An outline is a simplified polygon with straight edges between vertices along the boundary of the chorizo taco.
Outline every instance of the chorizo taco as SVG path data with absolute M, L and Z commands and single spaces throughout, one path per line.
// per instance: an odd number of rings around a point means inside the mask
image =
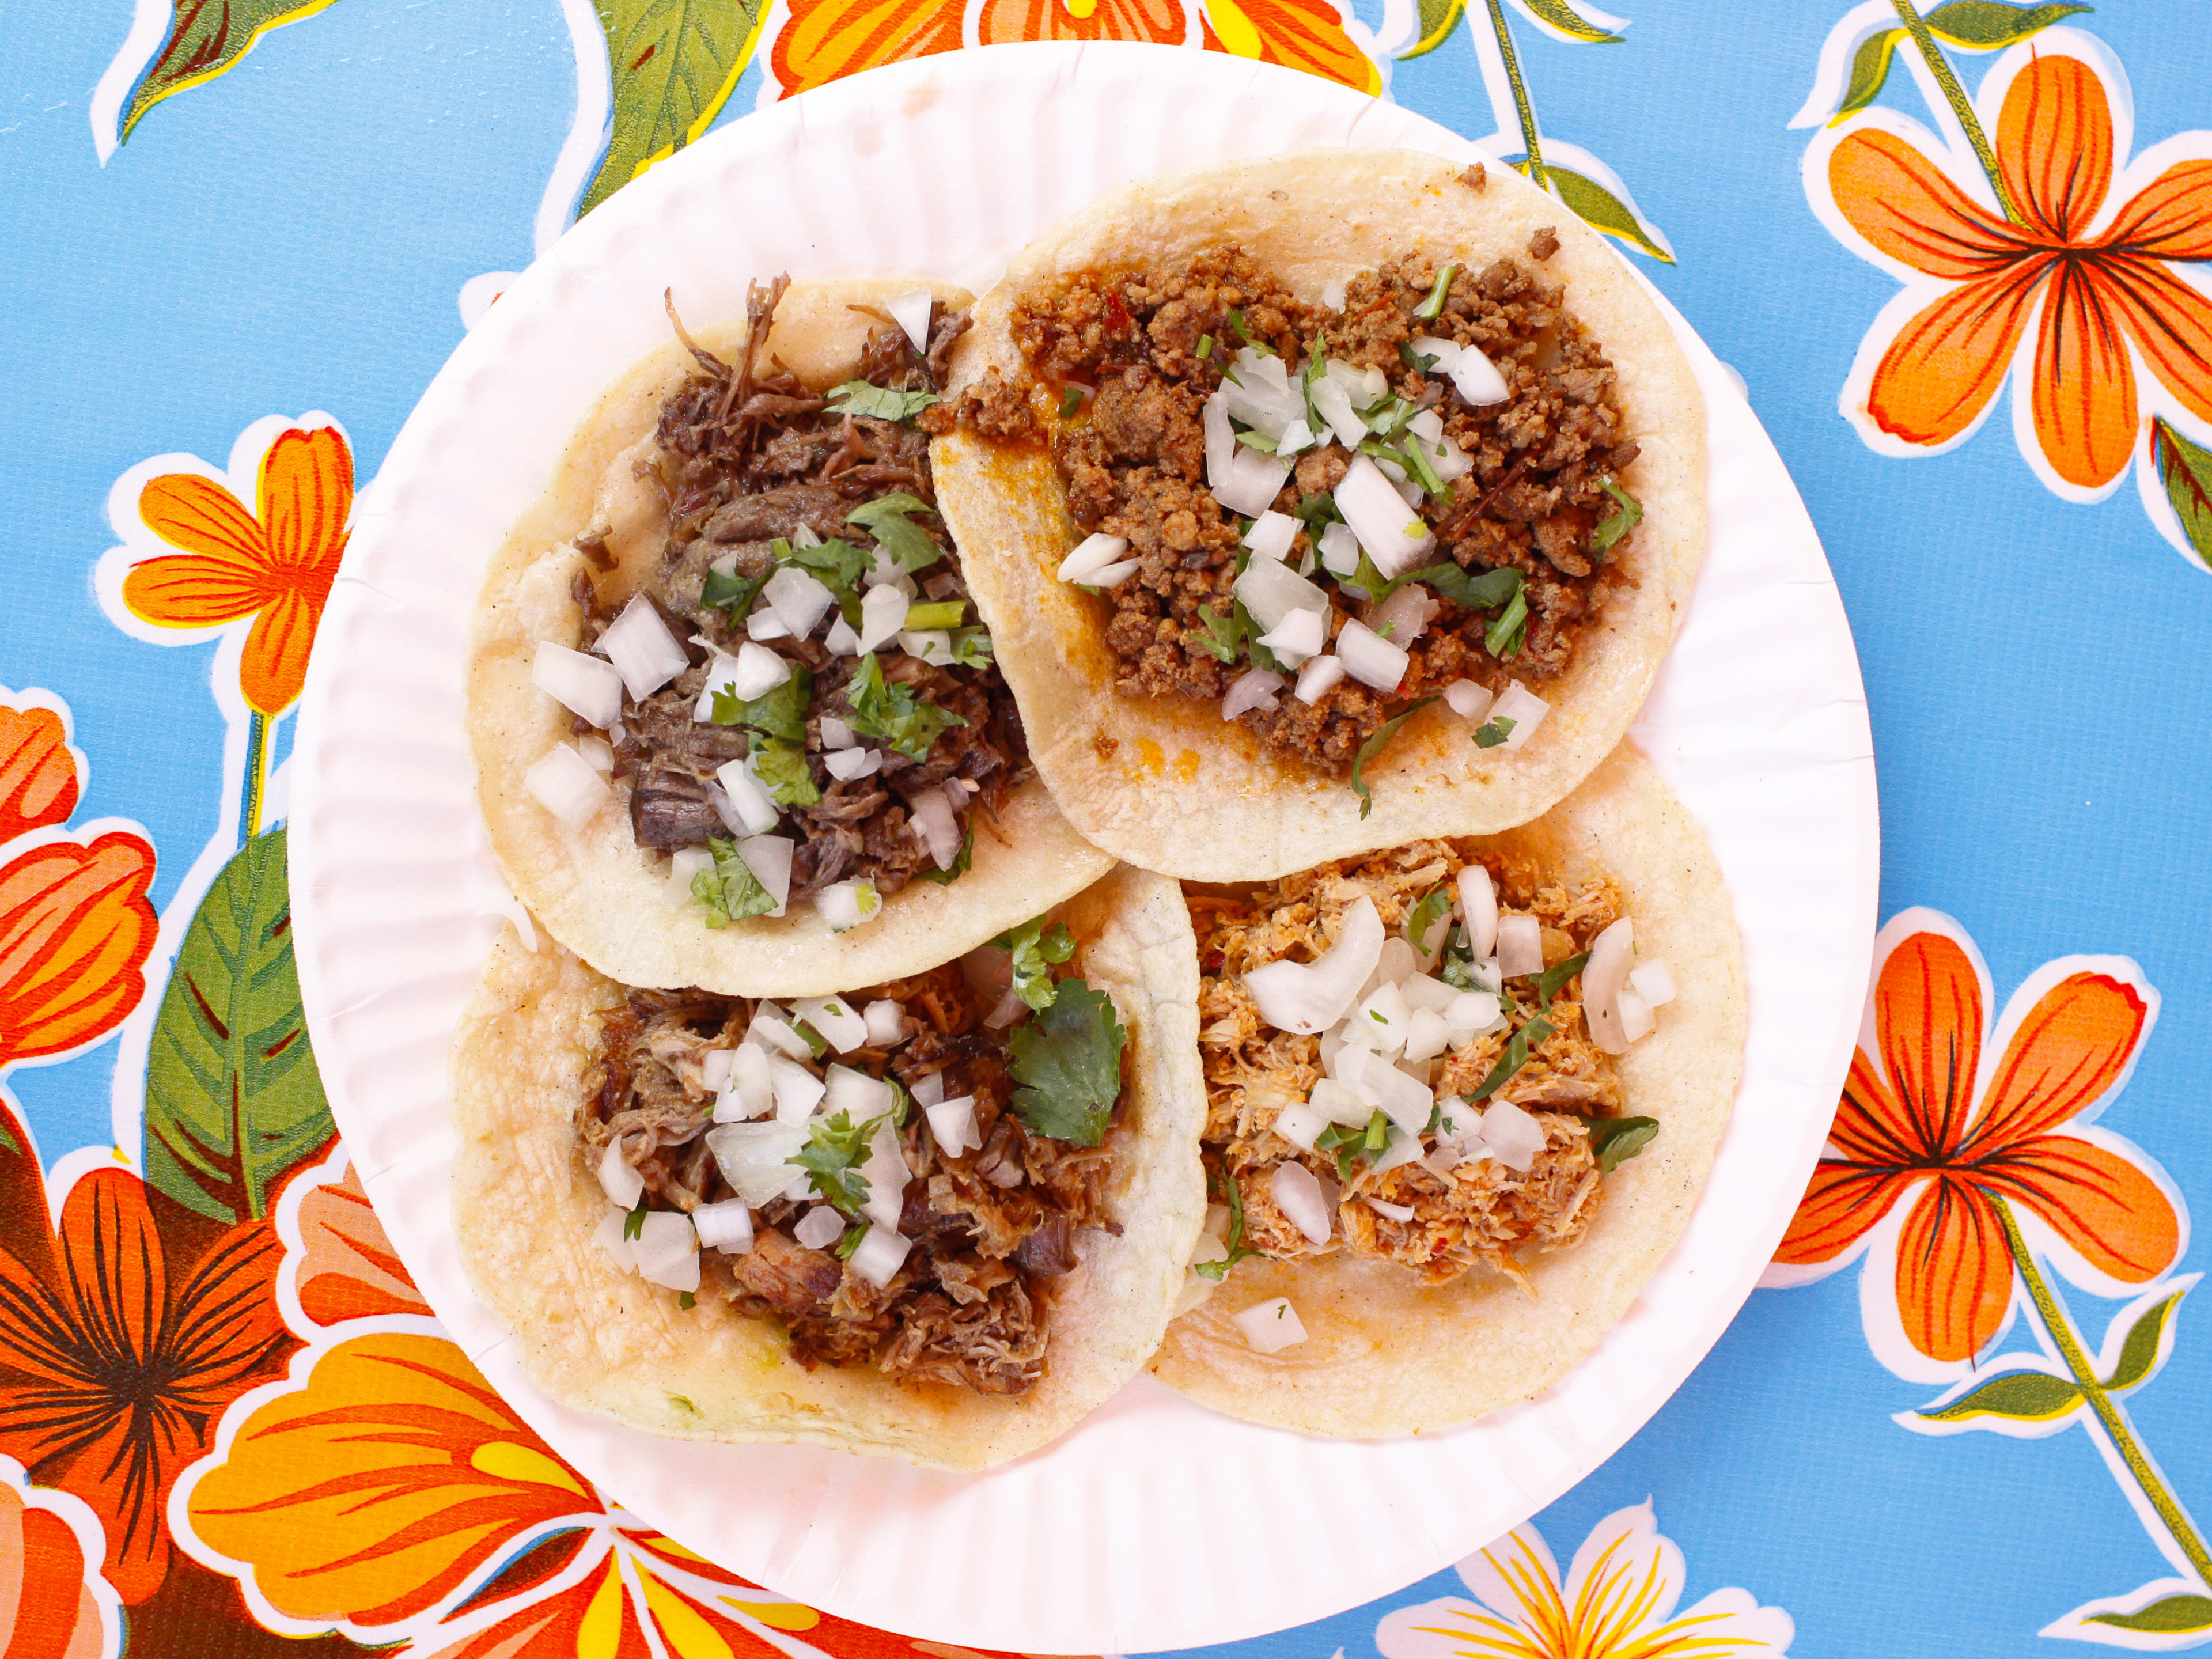
M 975 325 L 953 354 L 951 395 L 929 414 L 940 501 L 1024 720 L 1035 763 L 1074 827 L 1117 856 L 1193 880 L 1260 879 L 1423 836 L 1494 832 L 1531 819 L 1567 793 L 1620 741 L 1671 641 L 1700 561 L 1705 535 L 1705 410 L 1689 365 L 1657 307 L 1622 260 L 1557 202 L 1509 172 L 1405 152 L 1323 151 L 1206 168 L 1116 190 L 1030 246 L 975 309 Z
M 1142 1369 L 1165 1329 L 1202 1217 L 1194 965 L 1187 915 L 1174 883 L 1126 868 L 967 957 L 850 992 L 774 1002 L 715 994 L 625 988 L 552 944 L 533 953 L 503 935 L 457 1035 L 452 1073 L 459 1139 L 453 1193 L 463 1260 L 476 1289 L 515 1333 L 528 1375 L 552 1399 L 661 1435 L 700 1439 L 802 1441 L 958 1470 L 988 1467 L 1049 1442 Z
M 1200 1017 L 1207 1105 L 1201 1152 L 1213 1200 L 1183 1303 L 1152 1369 L 1168 1384 L 1215 1409 L 1261 1422 L 1326 1435 L 1377 1438 L 1443 1429 L 1537 1395 L 1584 1356 L 1629 1306 L 1686 1225 L 1729 1118 L 1741 1066 L 1746 1019 L 1740 941 L 1719 872 L 1698 830 L 1647 765 L 1623 749 L 1543 819 L 1492 838 L 1424 838 L 1257 884 L 1188 890 L 1200 965 Z
M 472 623 L 467 721 L 489 839 L 518 895 L 555 936 L 599 970 L 629 985 L 796 995 L 912 973 L 954 955 L 1096 881 L 1112 863 L 1070 830 L 1031 768 L 1018 713 L 975 615 L 959 554 L 936 512 L 927 437 L 912 422 L 935 399 L 947 352 L 967 325 L 963 293 L 885 282 L 789 284 L 756 285 L 743 323 L 695 340 L 672 312 L 671 343 L 610 392 L 574 439 L 550 492 L 517 526 L 491 565 Z

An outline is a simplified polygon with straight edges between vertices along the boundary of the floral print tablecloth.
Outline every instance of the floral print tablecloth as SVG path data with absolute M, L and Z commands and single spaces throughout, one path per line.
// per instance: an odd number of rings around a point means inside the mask
M 2212 866 L 2200 851 L 2212 795 L 2212 34 L 2192 0 L 1716 3 L 1656 0 L 1632 23 L 1576 0 L 13 0 L 0 14 L 0 555 L 9 578 L 0 668 L 0 1653 L 15 1656 L 270 1656 L 373 1648 L 429 1659 L 957 1654 L 851 1625 L 726 1574 L 635 1521 L 536 1439 L 449 1342 L 393 1255 L 332 1131 L 291 968 L 283 837 L 292 712 L 361 491 L 434 368 L 520 265 L 625 181 L 721 120 L 888 59 L 1036 38 L 1140 40 L 1268 59 L 1404 102 L 1478 139 L 1618 241 L 1740 372 L 1822 529 L 1864 656 L 1885 799 L 1884 915 L 1876 979 L 1827 1152 L 1762 1289 L 1676 1400 L 1589 1481 L 1510 1536 L 1381 1603 L 1243 1644 L 1256 1659 L 1678 1659 L 2027 1654 L 2053 1640 L 2155 1650 L 2212 1644 L 2212 1370 L 2189 1206 L 2212 1193 Z

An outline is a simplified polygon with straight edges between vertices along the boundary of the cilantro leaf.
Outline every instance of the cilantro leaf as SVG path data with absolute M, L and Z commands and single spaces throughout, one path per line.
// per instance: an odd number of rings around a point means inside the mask
M 1226 1240 L 1227 1255 L 1214 1261 L 1194 1264 L 1194 1270 L 1201 1276 L 1218 1283 L 1240 1260 L 1264 1254 L 1243 1243 L 1245 1220 L 1239 1182 L 1231 1176 L 1224 1178 L 1227 1203 L 1231 1212 L 1231 1224 Z
M 1435 356 L 1416 352 L 1410 339 L 1400 342 L 1398 349 L 1401 362 L 1408 368 L 1419 373 L 1426 373 L 1434 368 L 1439 360 Z
M 627 1213 L 623 1228 L 623 1237 L 627 1241 L 635 1241 L 641 1238 L 643 1222 L 648 1212 L 649 1195 L 641 1192 L 635 1206 Z
M 1517 722 L 1510 717 L 1496 716 L 1485 722 L 1473 736 L 1477 747 L 1486 749 L 1497 747 L 1505 743 Z
M 1610 480 L 1601 481 L 1602 486 L 1618 504 L 1616 511 L 1598 524 L 1593 534 L 1591 544 L 1593 550 L 1602 553 L 1609 550 L 1642 520 L 1643 510 L 1640 504 Z
M 1376 757 L 1412 716 L 1440 699 L 1432 695 L 1416 701 L 1384 722 L 1362 744 L 1355 757 L 1352 777 L 1353 787 L 1362 801 L 1360 817 L 1364 821 L 1372 810 L 1371 791 L 1363 775 L 1364 765 Z
M 843 595 L 849 594 L 862 576 L 874 563 L 871 554 L 840 538 L 805 546 L 792 546 L 781 562 L 797 565 L 818 576 L 825 584 Z
M 1055 921 L 1047 925 L 1043 918 L 1037 918 L 993 938 L 990 945 L 1010 952 L 1012 991 L 1032 1011 L 1042 1011 L 1053 1006 L 1056 988 L 1049 971 L 1050 965 L 1066 963 L 1073 952 L 1073 941 L 1066 924 Z
M 1616 1117 L 1586 1120 L 1585 1127 L 1601 1172 L 1609 1173 L 1645 1148 L 1655 1139 L 1661 1127 L 1657 1120 L 1646 1116 Z
M 775 804 L 787 807 L 805 807 L 817 804 L 822 798 L 801 744 L 762 736 L 752 740 L 752 770 Z
M 1078 977 L 1060 981 L 1052 1006 L 1015 1028 L 1008 1039 L 1009 1073 L 1020 1086 L 1012 1097 L 1012 1110 L 1031 1132 L 1075 1145 L 1095 1146 L 1101 1142 L 1121 1088 L 1121 1058 L 1127 1037 L 1110 999 Z
M 918 572 L 943 557 L 943 551 L 924 531 L 913 523 L 909 515 L 915 513 L 934 513 L 935 509 L 912 495 L 902 490 L 862 505 L 848 514 L 848 522 L 866 527 L 878 545 L 908 573 Z
M 1254 666 L 1272 672 L 1281 671 L 1283 665 L 1273 651 L 1261 642 L 1261 637 L 1266 631 L 1253 617 L 1243 599 L 1233 600 L 1233 617 L 1244 638 L 1246 653 Z
M 812 675 L 804 665 L 793 664 L 788 678 L 758 698 L 742 701 L 728 690 L 716 690 L 711 712 L 713 723 L 724 726 L 740 725 L 788 743 L 804 743 L 806 715 L 812 696 Z
M 1237 442 L 1261 453 L 1273 454 L 1277 449 L 1277 440 L 1256 430 L 1239 430 L 1234 434 Z
M 849 1259 L 870 1229 L 867 1224 L 856 1222 L 848 1225 L 841 1239 L 834 1247 L 834 1253 L 841 1260 Z
M 753 578 L 734 572 L 726 574 L 709 568 L 702 581 L 701 601 L 704 606 L 725 609 L 734 620 L 746 617 L 769 572 Z
M 1517 586 L 1511 598 L 1499 615 L 1490 623 L 1485 633 L 1485 645 L 1492 654 L 1502 661 L 1516 655 L 1525 641 L 1528 611 L 1525 588 Z
M 790 1161 L 810 1171 L 811 1185 L 817 1194 L 848 1217 L 856 1216 L 869 1198 L 870 1182 L 856 1166 L 866 1162 L 875 1127 L 882 1119 L 881 1115 L 854 1123 L 849 1112 L 842 1110 L 832 1118 L 816 1120 L 806 1141 Z
M 1084 389 L 1079 386 L 1070 385 L 1063 394 L 1060 408 L 1060 418 L 1064 421 L 1072 420 L 1083 406 Z
M 942 885 L 948 884 L 971 868 L 975 835 L 975 827 L 972 816 L 964 831 L 961 847 L 951 866 L 939 870 L 933 866 L 920 872 L 921 878 Z
M 1499 1059 L 1468 1098 L 1479 1100 L 1491 1097 L 1509 1080 L 1527 1061 L 1530 1050 L 1552 1036 L 1554 1029 L 1547 1018 L 1539 1015 L 1514 1031 Z
M 1477 988 L 1474 975 L 1474 962 L 1469 934 L 1463 925 L 1455 923 L 1448 935 L 1439 973 L 1444 982 L 1459 990 L 1472 990 Z
M 1507 604 L 1522 591 L 1524 576 L 1520 570 L 1507 566 L 1471 574 L 1453 562 L 1422 568 L 1404 580 L 1423 580 L 1434 587 L 1441 596 L 1467 610 L 1490 610 Z
M 686 1311 L 696 1306 L 696 1296 L 695 1292 L 687 1291 L 679 1293 L 679 1307 Z M 671 1395 L 672 1401 L 689 1411 L 696 1413 L 696 1407 L 684 1397 L 680 1395 Z
M 1235 664 L 1244 643 L 1245 626 L 1243 620 L 1236 614 L 1236 607 L 1233 603 L 1231 611 L 1226 618 L 1210 606 L 1200 608 L 1197 617 L 1206 631 L 1186 635 L 1192 642 L 1224 663 Z
M 1580 972 L 1589 961 L 1589 952 L 1584 951 L 1571 957 L 1535 976 L 1534 986 L 1538 994 L 1540 1006 L 1547 1009 L 1552 1000 L 1570 979 Z
M 901 391 L 877 386 L 864 380 L 854 380 L 837 386 L 828 394 L 830 412 L 868 416 L 896 422 L 905 422 L 940 399 L 936 392 L 926 391 Z
M 846 690 L 850 712 L 848 724 L 856 734 L 883 738 L 901 754 L 916 761 L 926 759 L 941 732 L 950 726 L 968 725 L 963 716 L 920 700 L 908 685 L 886 682 L 875 652 L 865 653 Z
M 983 668 L 993 665 L 994 647 L 988 629 L 981 625 L 972 625 L 954 629 L 950 635 L 951 665 L 969 668 Z
M 695 874 L 692 883 L 692 897 L 706 908 L 705 926 L 718 929 L 734 921 L 766 914 L 775 908 L 775 901 L 738 855 L 734 839 L 712 836 L 708 843 L 714 865 Z
M 1451 888 L 1448 884 L 1439 886 L 1428 894 L 1413 907 L 1405 924 L 1405 936 L 1417 951 L 1425 955 L 1430 946 L 1426 942 L 1432 937 L 1436 927 L 1449 915 L 1452 901 Z

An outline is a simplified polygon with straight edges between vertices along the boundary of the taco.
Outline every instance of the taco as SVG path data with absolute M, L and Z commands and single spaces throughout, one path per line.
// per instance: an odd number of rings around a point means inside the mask
M 514 531 L 488 573 L 471 629 L 466 718 L 489 838 L 518 895 L 562 944 L 627 985 L 796 995 L 910 973 L 939 962 L 1085 887 L 1111 865 L 1068 829 L 1032 770 L 1018 714 L 971 607 L 959 555 L 936 513 L 925 436 L 911 422 L 934 398 L 947 351 L 966 325 L 965 295 L 884 282 L 787 285 L 755 286 L 743 325 L 696 342 L 673 315 L 671 344 L 610 392 L 574 440 L 551 491 Z
M 1584 1356 L 1627 1308 L 1686 1227 L 1732 1109 L 1746 1033 L 1741 945 L 1720 874 L 1698 830 L 1650 769 L 1625 749 L 1536 823 L 1492 838 L 1425 838 L 1256 885 L 1188 891 L 1201 967 L 1200 1015 L 1208 1103 L 1202 1154 L 1214 1202 L 1178 1316 L 1152 1368 L 1164 1382 L 1204 1404 L 1255 1421 L 1322 1434 L 1374 1438 L 1440 1430 L 1537 1395 Z
M 1326 151 L 1211 167 L 1116 190 L 1030 246 L 976 307 L 944 403 L 929 412 L 940 501 L 1029 732 L 1034 761 L 1073 824 L 1117 856 L 1193 880 L 1260 879 L 1419 836 L 1493 832 L 1528 821 L 1567 793 L 1620 741 L 1673 637 L 1700 560 L 1705 532 L 1704 408 L 1687 361 L 1632 271 L 1559 203 L 1509 172 L 1405 152 Z
M 960 1470 L 985 1468 L 1046 1443 L 1140 1370 L 1164 1330 L 1204 1210 L 1195 1149 L 1200 1094 L 1188 920 L 1173 883 L 1126 868 L 969 957 L 845 994 L 781 1001 L 622 988 L 553 945 L 532 953 L 503 935 L 459 1030 L 452 1069 L 460 1146 L 453 1188 L 463 1261 L 477 1290 L 515 1333 L 527 1373 L 550 1398 L 660 1435 L 701 1439 L 804 1441 Z

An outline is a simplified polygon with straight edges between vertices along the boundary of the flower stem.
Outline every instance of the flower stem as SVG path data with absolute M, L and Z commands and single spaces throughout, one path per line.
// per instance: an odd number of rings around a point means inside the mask
M 266 787 L 270 718 L 260 712 L 250 708 L 241 820 L 242 841 L 249 841 L 258 835 Z
M 1517 112 L 1528 160 L 1528 176 L 1540 188 L 1547 188 L 1535 119 L 1503 8 L 1502 0 L 1487 0 L 1488 9 Z
M 2040 1318 L 2082 1395 L 2111 1438 L 2124 1464 L 2203 1584 L 2212 1588 L 2212 1553 L 2142 1449 L 2127 1418 L 2099 1378 L 2063 1307 L 2027 1247 L 2009 1204 L 2000 1200 L 1995 1206 L 2005 1231 L 2008 1248 Z
M 2014 225 L 2025 225 L 2026 220 L 2010 195 L 1993 148 L 1950 64 L 1943 55 L 1917 6 L 1916 0 L 1893 0 L 1893 4 L 1964 131 L 1988 179 L 2005 217 Z

